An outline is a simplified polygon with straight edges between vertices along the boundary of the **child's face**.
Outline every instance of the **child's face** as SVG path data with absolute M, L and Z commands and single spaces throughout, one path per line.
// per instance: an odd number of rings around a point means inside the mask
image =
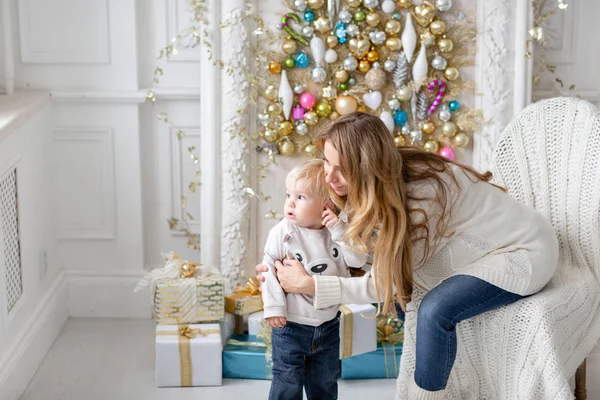
M 322 200 L 312 195 L 312 193 L 303 186 L 294 182 L 286 183 L 286 200 L 284 208 L 284 212 L 289 221 L 296 225 L 312 229 L 319 229 L 323 227 L 322 222 L 322 215 L 325 205 Z

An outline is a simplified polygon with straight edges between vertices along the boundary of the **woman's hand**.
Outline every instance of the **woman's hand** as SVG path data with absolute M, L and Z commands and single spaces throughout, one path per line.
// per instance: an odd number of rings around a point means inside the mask
M 276 261 L 275 266 L 277 270 L 277 277 L 284 291 L 290 293 L 299 293 L 311 295 L 315 295 L 315 283 L 312 277 L 308 275 L 303 265 L 298 261 L 294 259 L 285 259 L 283 263 Z
M 282 328 L 285 326 L 286 322 L 286 317 L 270 317 L 265 319 L 266 323 L 272 328 Z

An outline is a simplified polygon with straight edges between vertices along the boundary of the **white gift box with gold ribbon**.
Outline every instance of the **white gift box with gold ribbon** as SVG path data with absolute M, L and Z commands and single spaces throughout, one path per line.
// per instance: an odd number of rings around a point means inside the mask
M 341 316 L 340 317 L 340 359 L 341 359 L 377 350 L 377 336 L 376 317 L 377 309 L 373 305 L 367 304 L 342 304 L 340 307 Z
M 181 324 L 179 325 L 157 325 L 156 332 L 156 383 L 158 387 L 220 386 L 222 385 L 222 351 L 223 347 L 221 333 L 220 324 Z

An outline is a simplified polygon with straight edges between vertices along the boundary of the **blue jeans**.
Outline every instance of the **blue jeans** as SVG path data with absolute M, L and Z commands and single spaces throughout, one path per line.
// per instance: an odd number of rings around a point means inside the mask
M 418 310 L 416 337 L 416 368 L 414 376 L 415 382 L 421 388 L 430 391 L 436 391 L 445 389 L 450 372 L 455 362 L 457 341 L 455 328 L 458 323 L 464 320 L 511 303 L 523 297 L 507 291 L 473 276 L 465 275 L 456 275 L 445 280 L 426 294 L 421 303 Z M 396 307 L 400 319 L 404 320 L 404 313 L 397 304 Z
M 316 327 L 296 323 L 288 321 L 283 328 L 272 328 L 273 378 L 269 396 L 269 400 L 302 400 L 303 396 L 302 390 L 304 385 L 308 399 L 313 400 L 323 399 L 328 400 L 337 399 L 338 393 L 337 381 L 340 375 L 339 347 L 340 343 L 339 332 L 339 312 L 337 317 Z

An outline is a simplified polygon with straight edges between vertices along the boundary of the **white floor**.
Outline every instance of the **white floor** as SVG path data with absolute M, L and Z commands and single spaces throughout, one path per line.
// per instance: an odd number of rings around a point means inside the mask
M 215 399 L 248 400 L 262 400 L 267 398 L 270 385 L 269 381 L 245 380 L 224 380 L 223 387 L 187 388 L 156 388 L 154 380 L 154 322 L 150 320 L 100 319 L 70 319 L 66 325 L 30 384 L 21 400 L 143 400 Z M 393 399 L 395 388 L 395 379 L 381 380 L 339 381 L 339 399 L 353 399 L 376 398 L 381 400 Z

